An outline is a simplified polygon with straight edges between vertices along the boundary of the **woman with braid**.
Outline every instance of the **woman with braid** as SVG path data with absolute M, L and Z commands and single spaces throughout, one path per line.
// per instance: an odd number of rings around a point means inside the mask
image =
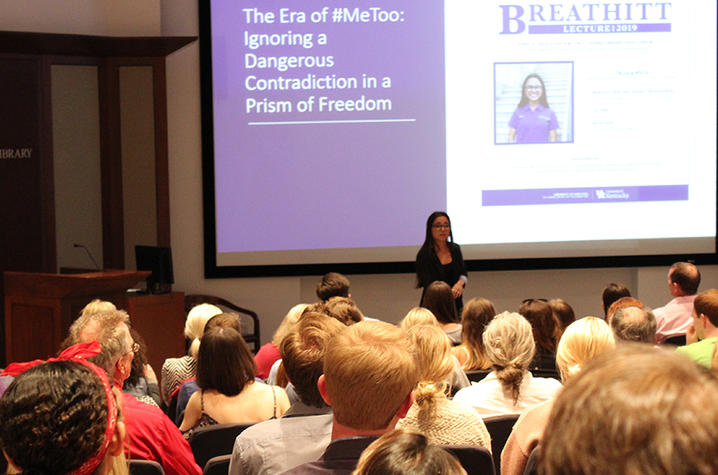
M 483 335 L 484 350 L 493 370 L 482 381 L 458 392 L 453 400 L 470 405 L 483 417 L 511 414 L 519 414 L 528 408 L 552 398 L 562 385 L 555 379 L 533 377 L 528 369 L 536 351 L 531 326 L 525 318 L 517 313 L 503 312 L 495 317 L 488 325 Z

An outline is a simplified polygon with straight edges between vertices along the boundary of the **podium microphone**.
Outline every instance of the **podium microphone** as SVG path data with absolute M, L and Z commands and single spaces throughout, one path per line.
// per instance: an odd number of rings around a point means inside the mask
M 74 248 L 83 248 L 93 263 L 97 271 L 100 271 L 100 268 L 96 261 L 89 250 L 86 245 L 75 243 L 73 245 Z

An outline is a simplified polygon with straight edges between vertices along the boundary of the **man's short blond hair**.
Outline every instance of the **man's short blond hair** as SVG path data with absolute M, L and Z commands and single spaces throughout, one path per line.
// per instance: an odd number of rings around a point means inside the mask
M 718 381 L 690 360 L 675 352 L 634 343 L 627 343 L 590 361 L 579 374 L 569 380 L 555 402 L 542 442 L 541 460 L 542 472 L 548 475 L 563 474 L 613 473 L 636 474 L 715 474 L 715 456 L 718 437 L 718 405 L 715 401 L 718 393 Z
M 388 323 L 371 321 L 365 321 L 345 328 L 331 339 L 324 360 L 324 374 L 327 392 L 336 421 L 343 425 L 356 430 L 379 430 L 387 427 L 418 382 L 419 374 L 412 346 L 405 332 Z
M 559 342 L 556 355 L 556 364 L 564 382 L 579 372 L 588 361 L 602 354 L 615 348 L 615 341 L 613 333 L 607 324 L 601 319 L 592 316 L 588 316 L 571 323 L 565 330 Z

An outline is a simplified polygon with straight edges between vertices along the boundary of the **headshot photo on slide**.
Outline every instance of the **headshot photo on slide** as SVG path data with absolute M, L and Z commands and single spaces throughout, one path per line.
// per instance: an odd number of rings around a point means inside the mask
M 495 109 L 494 140 L 495 144 L 527 144 L 570 143 L 574 142 L 573 119 L 573 62 L 567 61 L 537 62 L 494 63 L 494 105 Z

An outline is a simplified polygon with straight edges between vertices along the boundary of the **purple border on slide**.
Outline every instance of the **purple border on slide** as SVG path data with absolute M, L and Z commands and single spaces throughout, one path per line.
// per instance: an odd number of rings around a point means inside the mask
M 212 26 L 217 248 L 219 253 L 235 252 L 417 245 L 423 240 L 425 219 L 431 211 L 446 208 L 446 195 L 443 2 L 434 0 L 397 0 L 387 3 L 268 0 L 212 0 Z M 391 78 L 391 88 L 345 90 L 265 91 L 250 93 L 258 99 L 299 101 L 311 96 L 327 96 L 332 99 L 389 98 L 393 104 L 392 111 L 308 113 L 246 113 L 245 79 L 249 73 L 260 78 L 304 78 L 309 74 L 341 76 Z M 333 68 L 245 69 L 246 53 L 270 56 L 334 56 L 335 64 Z M 300 45 L 265 47 L 253 50 L 244 45 L 244 30 L 250 33 L 310 33 L 326 33 L 328 44 L 305 48 Z M 371 5 L 404 12 L 405 21 L 398 23 L 344 23 L 332 21 L 334 7 L 368 9 Z M 281 7 L 307 12 L 307 23 L 246 24 L 243 7 L 277 12 Z M 301 124 L 295 125 L 248 125 L 263 121 L 372 120 L 411 119 L 415 122 Z M 319 24 L 310 22 L 309 13 L 329 6 L 328 22 Z
M 555 204 L 589 203 L 641 202 L 652 201 L 683 201 L 688 200 L 688 185 L 659 185 L 655 186 L 601 187 L 567 188 L 561 188 L 502 190 L 482 190 L 482 206 L 536 205 Z
M 598 24 L 571 24 L 549 25 L 529 25 L 528 34 L 595 34 L 618 33 L 633 33 L 656 32 L 671 32 L 671 23 L 653 23 L 649 24 L 633 23 L 600 23 Z M 621 31 L 621 27 L 628 27 L 628 29 Z M 596 31 L 599 27 L 603 28 L 603 31 Z M 636 29 L 629 29 L 635 25 Z

